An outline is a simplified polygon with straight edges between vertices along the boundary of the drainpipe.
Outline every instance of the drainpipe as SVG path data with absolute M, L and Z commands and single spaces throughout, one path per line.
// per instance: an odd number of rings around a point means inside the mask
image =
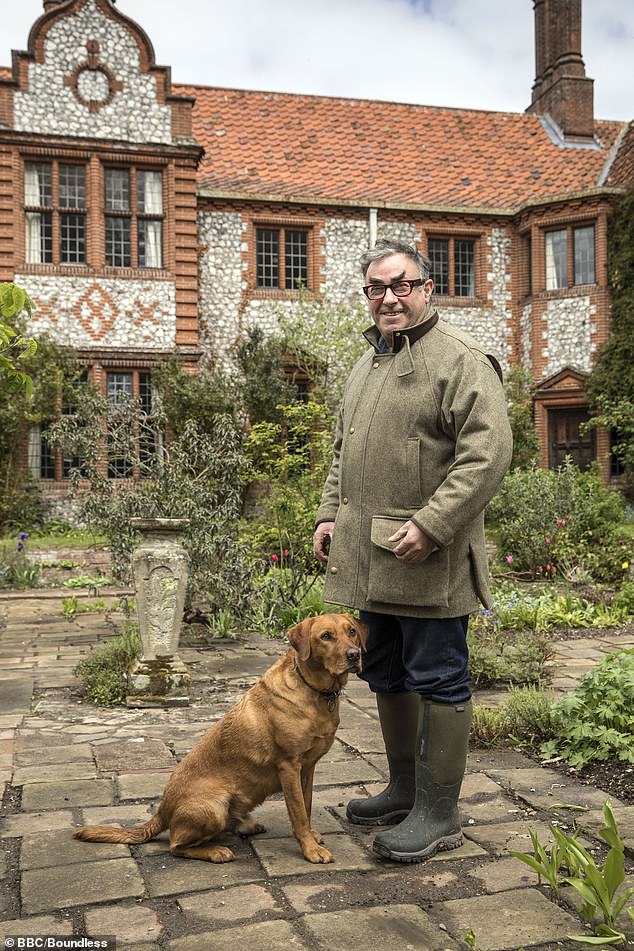
M 369 243 L 369 247 L 373 248 L 377 240 L 378 222 L 378 208 L 370 208 L 368 214 Z

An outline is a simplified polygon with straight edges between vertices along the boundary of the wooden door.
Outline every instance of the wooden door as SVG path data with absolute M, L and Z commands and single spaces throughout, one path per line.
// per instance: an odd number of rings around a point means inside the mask
M 596 457 L 595 436 L 594 430 L 584 434 L 580 432 L 580 425 L 590 418 L 586 409 L 552 409 L 548 410 L 549 426 L 549 468 L 557 468 L 563 464 L 566 456 L 570 456 L 575 464 L 581 469 L 587 468 Z

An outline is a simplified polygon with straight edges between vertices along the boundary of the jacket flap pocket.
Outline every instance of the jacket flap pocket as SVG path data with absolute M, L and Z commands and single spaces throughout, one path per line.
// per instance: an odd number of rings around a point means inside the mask
M 388 541 L 393 534 L 400 529 L 409 516 L 396 517 L 380 516 L 373 516 L 371 526 L 371 542 L 378 547 L 392 552 L 397 543 Z

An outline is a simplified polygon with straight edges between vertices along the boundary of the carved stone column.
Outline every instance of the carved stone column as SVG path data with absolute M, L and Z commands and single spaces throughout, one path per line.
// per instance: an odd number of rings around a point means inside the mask
M 189 524 L 189 519 L 163 518 L 132 518 L 132 527 L 142 535 L 141 543 L 132 554 L 132 567 L 136 592 L 136 606 L 143 654 L 136 661 L 128 675 L 127 705 L 131 707 L 183 706 L 189 703 L 187 688 L 191 680 L 190 675 L 177 653 L 182 623 L 188 572 L 188 556 L 179 539 Z

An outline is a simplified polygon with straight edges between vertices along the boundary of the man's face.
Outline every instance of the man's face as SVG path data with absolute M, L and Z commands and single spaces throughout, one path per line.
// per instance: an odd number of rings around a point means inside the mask
M 399 298 L 388 288 L 382 300 L 368 300 L 370 313 L 380 332 L 389 341 L 393 332 L 402 330 L 413 326 L 421 321 L 427 309 L 433 289 L 433 283 L 430 278 L 423 286 L 414 287 L 409 296 Z M 371 263 L 366 274 L 365 283 L 389 285 L 400 280 L 418 280 L 421 276 L 415 262 L 404 254 L 394 254 Z

